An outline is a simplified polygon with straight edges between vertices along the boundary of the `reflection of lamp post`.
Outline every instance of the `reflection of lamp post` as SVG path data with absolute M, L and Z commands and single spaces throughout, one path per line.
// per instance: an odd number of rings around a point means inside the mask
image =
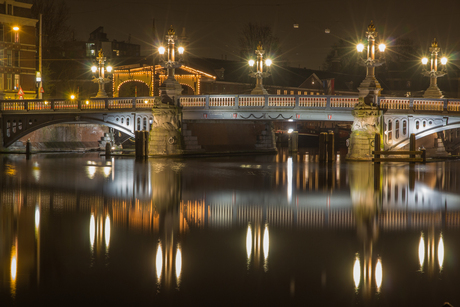
M 264 64 L 263 59 L 263 55 L 265 51 L 260 41 L 255 52 L 257 56 L 256 62 L 252 59 L 248 61 L 249 66 L 251 71 L 249 76 L 256 78 L 256 87 L 252 90 L 251 94 L 260 95 L 267 95 L 268 93 L 263 86 L 263 79 L 271 75 L 269 71 L 272 62 L 270 59 L 266 59 Z M 256 71 L 253 70 L 254 64 L 256 64 Z M 268 69 L 264 73 L 264 65 Z
M 109 75 L 112 71 L 112 66 L 108 65 L 106 66 L 104 65 L 107 59 L 104 56 L 102 50 L 100 50 L 99 53 L 98 57 L 96 58 L 97 62 L 97 65 L 92 65 L 91 70 L 93 74 L 93 82 L 98 83 L 99 87 L 98 92 L 95 98 L 106 98 L 108 97 L 103 84 L 111 82 L 109 77 L 105 77 L 105 73 L 106 71 Z
M 436 40 L 435 38 L 430 48 L 431 56 L 431 65 L 430 70 L 425 69 L 428 62 L 428 60 L 425 56 L 422 60 L 423 68 L 422 74 L 425 76 L 430 77 L 430 86 L 425 92 L 423 96 L 425 98 L 443 98 L 442 93 L 437 85 L 437 78 L 446 75 L 446 70 L 447 58 L 442 56 L 441 61 L 442 67 L 441 71 L 438 71 L 438 53 L 441 51 Z
M 167 42 L 167 48 L 161 46 L 157 49 L 160 55 L 160 60 L 161 66 L 167 70 L 167 78 L 162 85 L 163 89 L 169 97 L 174 97 L 182 93 L 182 87 L 175 78 L 175 69 L 181 67 L 182 58 L 176 61 L 176 51 L 178 52 L 181 58 L 185 50 L 184 47 L 181 46 L 176 49 L 175 43 L 178 37 L 175 35 L 175 31 L 171 26 L 165 38 Z M 165 58 L 165 52 L 167 52 L 166 59 Z
M 376 59 L 375 56 L 376 47 L 375 42 L 375 38 L 377 37 L 377 33 L 374 25 L 372 21 L 368 27 L 368 31 L 366 32 L 367 46 L 367 55 L 366 59 L 361 59 L 362 61 L 360 64 L 366 67 L 366 77 L 363 81 L 358 89 L 360 97 L 365 97 L 369 94 L 373 95 L 375 90 L 381 91 L 381 87 L 375 76 L 375 67 L 383 65 L 385 61 L 381 58 L 382 59 Z M 381 43 L 378 47 L 382 56 L 386 48 L 385 44 Z M 365 46 L 361 43 L 357 45 L 357 50 L 359 53 L 363 52 Z M 365 101 L 363 102 L 370 105 L 370 101 Z

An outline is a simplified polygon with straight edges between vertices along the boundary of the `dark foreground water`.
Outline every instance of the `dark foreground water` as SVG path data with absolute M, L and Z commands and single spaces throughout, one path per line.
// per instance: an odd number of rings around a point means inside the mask
M 291 157 L 282 153 L 277 156 L 254 156 L 181 160 L 153 159 L 143 162 L 118 158 L 106 160 L 97 154 L 35 155 L 28 161 L 22 156 L 0 156 L 0 231 L 0 306 L 70 306 L 112 306 L 116 305 L 187 306 L 440 306 L 446 301 L 460 307 L 460 162 L 429 163 L 425 165 L 384 164 L 378 172 L 371 163 L 348 163 L 343 161 L 330 165 L 321 165 L 308 156 Z

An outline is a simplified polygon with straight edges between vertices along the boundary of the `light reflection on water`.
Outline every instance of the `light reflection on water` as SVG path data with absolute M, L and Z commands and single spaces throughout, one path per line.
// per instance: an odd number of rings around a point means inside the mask
M 456 297 L 444 289 L 447 282 L 458 284 L 459 271 L 452 261 L 460 252 L 454 243 L 460 239 L 460 193 L 457 189 L 460 162 L 431 163 L 426 165 L 384 164 L 377 171 L 371 163 L 348 163 L 342 160 L 332 164 L 320 165 L 312 155 L 292 156 L 283 151 L 277 156 L 241 157 L 183 160 L 152 159 L 145 163 L 127 159 L 104 160 L 95 155 L 79 157 L 59 156 L 34 156 L 32 160 L 3 158 L 0 217 L 3 224 L 1 248 L 4 272 L 11 272 L 9 281 L 0 285 L 2 299 L 17 300 L 19 295 L 26 302 L 36 292 L 31 279 L 46 292 L 48 284 L 58 288 L 65 295 L 72 297 L 75 280 L 84 290 L 78 300 L 93 298 L 89 280 L 108 285 L 99 295 L 115 303 L 123 293 L 138 293 L 138 302 L 164 302 L 172 297 L 178 306 L 191 301 L 211 302 L 223 296 L 235 304 L 242 297 L 261 297 L 250 292 L 256 285 L 263 284 L 263 301 L 272 304 L 293 304 L 308 301 L 342 306 L 378 304 L 384 306 L 398 305 L 400 297 L 394 289 L 403 289 L 411 300 L 421 302 L 451 301 L 454 306 Z M 428 288 L 438 296 L 423 297 Z M 121 279 L 125 281 L 123 290 L 116 283 Z M 70 270 L 66 263 L 72 263 L 74 268 Z M 53 283 L 58 275 L 61 282 Z M 156 289 L 151 295 L 147 288 Z

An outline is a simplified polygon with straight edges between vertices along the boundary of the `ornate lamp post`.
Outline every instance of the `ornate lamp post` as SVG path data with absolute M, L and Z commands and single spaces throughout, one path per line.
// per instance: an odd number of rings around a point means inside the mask
M 366 33 L 367 45 L 367 56 L 364 60 L 362 57 L 360 65 L 366 66 L 366 78 L 362 82 L 358 88 L 359 92 L 359 97 L 366 97 L 369 95 L 374 95 L 377 89 L 377 96 L 382 89 L 378 81 L 375 76 L 375 68 L 382 65 L 386 62 L 382 57 L 376 60 L 376 44 L 375 40 L 378 34 L 372 21 L 369 25 Z M 386 45 L 382 43 L 378 45 L 381 57 L 385 51 Z M 357 50 L 359 53 L 363 52 L 366 47 L 364 44 L 361 43 L 357 45 Z M 365 99 L 363 103 L 370 104 L 370 102 Z
M 376 105 L 378 95 L 382 89 L 375 76 L 375 67 L 380 66 L 384 64 L 384 58 L 375 59 L 376 47 L 375 38 L 378 36 L 372 20 L 366 33 L 367 43 L 367 56 L 360 64 L 366 67 L 366 77 L 362 82 L 358 88 L 359 92 L 359 101 L 352 112 L 354 120 L 352 127 L 352 132 L 348 141 L 348 150 L 347 159 L 354 160 L 372 160 L 372 150 L 374 150 L 374 143 L 375 134 L 380 132 L 379 109 Z M 357 47 L 358 52 L 362 52 L 365 48 L 364 44 L 358 44 Z M 379 50 L 382 55 L 385 50 L 385 44 L 379 44 Z
M 255 88 L 251 92 L 251 94 L 258 95 L 267 95 L 268 93 L 263 86 L 263 79 L 271 75 L 269 71 L 272 62 L 270 59 L 266 59 L 263 63 L 263 56 L 265 51 L 260 41 L 255 52 L 257 56 L 256 62 L 252 59 L 248 61 L 249 66 L 251 71 L 249 76 L 256 78 L 256 84 Z M 268 69 L 264 73 L 264 65 Z M 256 70 L 253 69 L 255 63 L 256 65 Z
M 426 65 L 428 62 L 428 58 L 424 57 L 422 60 L 422 64 L 424 65 L 422 74 L 425 76 L 430 77 L 430 86 L 425 92 L 423 96 L 425 98 L 444 98 L 442 93 L 437 85 L 437 78 L 446 75 L 446 71 L 447 57 L 442 57 L 440 61 L 442 65 L 441 71 L 438 71 L 438 54 L 441 51 L 435 38 L 429 50 L 430 50 L 431 54 L 431 69 L 429 70 L 426 69 Z
M 182 67 L 182 58 L 176 61 L 176 50 L 180 57 L 183 55 L 185 50 L 184 47 L 180 46 L 176 49 L 175 43 L 177 40 L 177 36 L 175 35 L 175 31 L 171 25 L 165 38 L 167 42 L 167 48 L 161 46 L 157 49 L 160 55 L 160 63 L 163 68 L 167 69 L 167 79 L 163 82 L 162 87 L 162 92 L 166 91 L 166 95 L 170 97 L 174 97 L 180 95 L 182 92 L 182 87 L 179 83 L 175 78 L 175 69 Z M 167 54 L 165 59 L 165 51 Z
M 109 83 L 111 81 L 110 78 L 105 76 L 105 71 L 109 76 L 112 72 L 112 66 L 110 65 L 105 66 L 106 58 L 103 54 L 102 50 L 100 50 L 96 59 L 97 61 L 97 65 L 92 65 L 91 70 L 93 74 L 93 81 L 94 83 L 98 83 L 99 87 L 98 92 L 95 98 L 106 98 L 108 97 L 106 92 L 104 86 L 105 83 Z

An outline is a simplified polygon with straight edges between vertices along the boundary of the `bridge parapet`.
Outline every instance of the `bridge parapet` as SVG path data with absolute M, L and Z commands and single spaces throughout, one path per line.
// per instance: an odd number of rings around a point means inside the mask
M 358 98 L 349 96 L 324 96 L 292 95 L 264 95 L 260 96 L 252 95 L 203 95 L 195 96 L 181 96 L 179 100 L 180 105 L 185 109 L 195 109 L 202 108 L 204 109 L 219 108 L 219 107 L 236 109 L 249 107 L 270 108 L 299 108 L 328 109 L 333 108 L 344 109 L 352 109 L 358 102 Z
M 50 100 L 14 100 L 0 101 L 0 111 L 4 112 L 15 111 L 68 111 L 66 110 L 72 111 L 101 110 L 124 109 L 151 109 L 160 103 L 159 97 L 131 97 L 129 98 L 104 98 L 81 100 L 60 100 L 56 99 Z

